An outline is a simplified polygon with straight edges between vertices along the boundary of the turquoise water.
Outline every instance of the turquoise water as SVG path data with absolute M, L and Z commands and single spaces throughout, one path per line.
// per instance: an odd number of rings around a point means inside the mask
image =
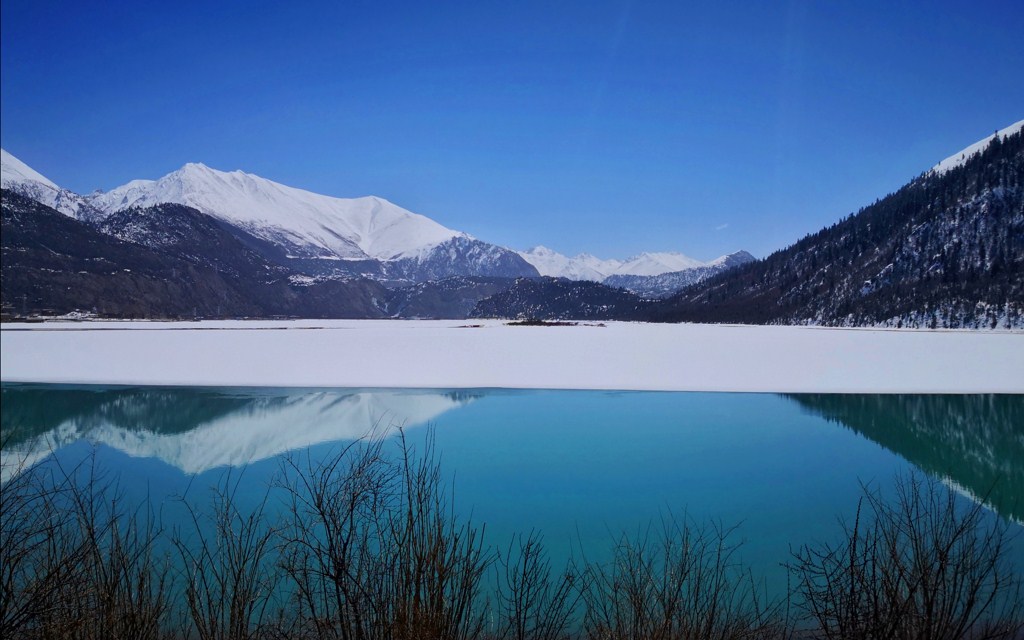
M 20 464 L 60 464 L 67 469 L 94 455 L 96 464 L 117 477 L 130 498 L 151 501 L 165 519 L 181 518 L 178 496 L 200 501 L 228 470 L 241 481 L 240 502 L 254 504 L 264 496 L 285 455 L 326 456 L 361 434 L 402 423 L 411 442 L 417 443 L 433 432 L 458 513 L 485 527 L 488 542 L 503 548 L 517 532 L 542 531 L 551 556 L 559 562 L 573 556 L 601 560 L 622 532 L 634 533 L 667 516 L 736 526 L 743 561 L 774 590 L 784 588 L 784 563 L 794 546 L 838 537 L 837 517 L 852 517 L 864 484 L 888 492 L 896 475 L 916 469 L 944 480 L 960 494 L 983 500 L 1003 517 L 1019 522 L 1024 515 L 1024 396 L 912 396 L 800 395 L 566 391 L 146 388 L 3 384 L 4 481 Z

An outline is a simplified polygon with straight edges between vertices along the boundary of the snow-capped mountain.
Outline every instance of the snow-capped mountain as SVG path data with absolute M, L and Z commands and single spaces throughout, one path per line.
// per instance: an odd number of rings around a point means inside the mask
M 144 207 L 165 203 L 183 204 L 234 225 L 257 237 L 286 247 L 299 257 L 335 260 L 391 260 L 422 255 L 428 249 L 451 239 L 468 235 L 447 228 L 424 216 L 413 213 L 378 197 L 338 198 L 318 194 L 288 186 L 242 171 L 223 172 L 199 163 L 190 163 L 158 180 L 135 180 L 108 192 L 89 195 L 88 200 L 99 210 L 109 213 L 130 207 Z
M 542 276 L 563 277 L 574 280 L 602 281 L 608 273 L 619 264 L 612 261 L 604 261 L 588 254 L 581 254 L 571 258 L 556 252 L 543 246 L 537 246 L 525 251 L 519 251 L 519 255 L 535 267 Z
M 659 252 L 655 253 L 643 253 L 625 260 L 611 275 L 628 275 L 653 276 L 703 266 L 703 262 L 697 260 L 676 252 Z
M 317 275 L 329 274 L 370 277 L 377 280 L 416 282 L 457 275 L 509 277 L 536 276 L 536 270 L 514 252 L 445 227 L 431 219 L 374 196 L 349 199 L 326 196 L 288 186 L 242 171 L 225 172 L 192 162 L 158 180 L 136 180 L 105 193 L 89 195 L 89 202 L 108 215 L 127 208 L 172 203 L 190 206 L 229 225 L 268 258 L 302 272 Z
M 619 274 L 613 274 L 604 280 L 604 284 L 615 287 L 620 287 L 645 298 L 665 298 L 691 285 L 704 281 L 713 276 L 733 268 L 757 260 L 746 251 L 739 251 L 715 259 L 696 267 L 650 276 Z
M 0 148 L 0 186 L 47 205 L 71 217 L 88 222 L 95 222 L 102 214 L 88 204 L 81 196 L 59 186 L 5 150 Z
M 518 253 L 539 271 L 542 276 L 561 277 L 573 280 L 587 280 L 601 282 L 613 275 L 652 276 L 704 266 L 707 264 L 682 254 L 665 252 L 655 253 L 646 252 L 625 260 L 613 259 L 601 259 L 588 254 L 581 254 L 571 258 L 542 246 L 538 246 Z
M 997 136 L 1001 138 L 1017 133 L 1024 127 L 1024 120 L 1020 120 L 1011 125 L 988 136 L 952 155 L 935 165 L 930 171 L 937 175 L 943 174 L 956 167 L 962 166 L 966 161 L 989 146 L 993 139 Z

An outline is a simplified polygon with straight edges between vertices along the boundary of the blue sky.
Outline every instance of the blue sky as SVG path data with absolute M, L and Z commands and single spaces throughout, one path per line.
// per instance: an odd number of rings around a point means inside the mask
M 0 137 L 3 147 L 62 186 L 81 192 L 114 187 L 135 178 L 157 178 L 193 160 L 224 170 L 242 169 L 293 186 L 342 197 L 375 194 L 485 240 L 519 249 L 540 243 L 570 255 L 584 250 L 605 257 L 623 257 L 645 250 L 675 250 L 703 260 L 743 248 L 761 257 L 870 203 L 964 146 L 1024 117 L 1024 3 L 1014 2 L 616 2 L 548 0 L 543 2 L 178 2 L 140 3 L 4 0 L 0 8 Z

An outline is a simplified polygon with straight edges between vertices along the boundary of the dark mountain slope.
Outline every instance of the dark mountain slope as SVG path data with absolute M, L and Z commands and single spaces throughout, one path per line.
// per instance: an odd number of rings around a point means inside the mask
M 506 278 L 539 276 L 538 270 L 516 253 L 508 249 L 470 238 L 462 237 L 455 237 L 432 248 L 420 257 L 403 259 L 387 264 L 386 274 L 393 280 L 403 280 L 414 282 L 437 280 L 457 276 L 498 277 Z
M 245 313 L 257 313 L 258 308 L 237 295 L 213 268 L 199 266 L 104 234 L 83 223 L 26 197 L 4 190 L 2 194 L 2 261 L 0 294 L 3 313 L 66 313 L 78 310 L 116 317 L 177 317 L 215 314 L 219 308 L 229 307 Z
M 161 204 L 146 208 L 130 208 L 110 214 L 98 226 L 100 231 L 130 243 L 141 245 L 195 264 L 214 268 L 223 275 L 258 282 L 266 282 L 285 277 L 288 273 L 285 269 L 271 264 L 255 251 L 244 245 L 217 221 L 193 208 L 176 204 Z
M 990 144 L 984 151 L 944 174 L 926 173 L 893 194 L 763 260 L 740 267 L 684 291 L 651 310 L 650 320 L 797 324 L 806 323 L 841 326 L 879 325 L 929 327 L 1024 326 L 1024 145 L 1020 132 Z
M 468 317 L 479 302 L 483 299 L 506 290 L 514 283 L 511 278 L 492 278 L 457 276 L 394 289 L 388 299 L 388 310 L 391 317 L 429 319 L 460 319 Z
M 35 201 L 5 190 L 2 197 L 2 261 L 0 299 L 4 315 L 62 314 L 79 311 L 117 318 L 269 316 L 338 317 L 382 317 L 387 290 L 377 283 L 364 280 L 291 281 L 285 271 L 268 263 L 224 231 L 215 220 L 187 207 L 168 205 L 116 214 L 103 223 L 102 232 Z
M 518 278 L 508 289 L 479 301 L 470 317 L 488 318 L 492 317 L 526 319 L 557 319 L 592 320 L 636 319 L 645 313 L 652 303 L 643 300 L 630 292 L 589 281 L 574 281 L 561 278 Z

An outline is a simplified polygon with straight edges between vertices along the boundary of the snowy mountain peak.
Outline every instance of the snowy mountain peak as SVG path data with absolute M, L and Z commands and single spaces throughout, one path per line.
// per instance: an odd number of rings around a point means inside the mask
M 542 245 L 537 245 L 530 248 L 525 251 L 520 253 L 523 253 L 538 256 L 553 256 L 558 255 L 556 252 Z
M 36 171 L 4 149 L 0 149 L 0 179 L 5 188 L 10 184 L 29 182 L 36 182 L 56 190 L 60 188 L 57 185 L 41 174 Z
M 289 252 L 305 258 L 390 260 L 419 256 L 431 248 L 454 238 L 469 236 L 449 229 L 424 216 L 406 210 L 379 197 L 335 198 L 284 185 L 240 170 L 226 172 L 211 168 L 201 163 L 189 163 L 157 180 L 136 180 L 105 193 L 89 196 L 94 206 L 107 213 L 130 207 L 143 207 L 164 203 L 183 204 L 242 228 L 256 237 L 284 246 Z
M 739 264 L 755 261 L 757 259 L 751 254 L 745 250 L 741 250 L 733 253 L 724 255 L 717 258 L 706 263 L 705 266 L 714 267 L 726 265 Z
M 62 188 L 5 150 L 0 148 L 0 186 L 53 208 L 70 217 L 88 221 L 98 219 L 101 215 L 89 205 L 84 198 L 66 189 Z
M 932 173 L 940 175 L 945 173 L 954 168 L 961 166 L 970 158 L 977 153 L 985 149 L 997 135 L 1001 138 L 1014 134 L 1024 128 L 1024 120 L 1020 120 L 1011 125 L 988 136 L 950 156 L 934 166 L 931 170 Z
M 567 278 L 574 280 L 590 280 L 600 282 L 613 275 L 636 275 L 651 276 L 703 266 L 702 262 L 676 252 L 646 252 L 631 257 L 625 260 L 613 259 L 601 259 L 585 253 L 571 258 L 542 246 L 538 246 L 519 254 L 526 260 L 532 264 L 542 275 Z
M 665 273 L 680 271 L 705 265 L 704 263 L 677 252 L 646 252 L 627 259 L 614 273 L 625 275 L 659 275 Z

